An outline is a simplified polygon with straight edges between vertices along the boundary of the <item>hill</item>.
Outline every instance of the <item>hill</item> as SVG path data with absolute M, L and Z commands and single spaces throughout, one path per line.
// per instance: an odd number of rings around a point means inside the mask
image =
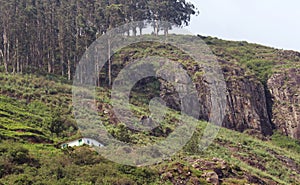
M 299 138 L 297 134 L 297 114 L 299 114 L 299 102 L 296 95 L 300 84 L 297 80 L 299 65 L 299 53 L 290 51 L 284 51 L 244 42 L 237 42 L 225 41 L 209 37 L 202 37 L 218 58 L 223 70 L 229 94 L 227 95 L 228 106 L 226 110 L 227 116 L 220 131 L 212 144 L 207 150 L 202 151 L 198 149 L 199 138 L 202 134 L 207 120 L 206 105 L 210 104 L 201 95 L 198 100 L 204 105 L 201 119 L 198 123 L 197 130 L 187 145 L 178 153 L 160 163 L 146 167 L 134 167 L 113 163 L 97 154 L 94 150 L 86 146 L 64 149 L 59 149 L 59 144 L 80 136 L 77 124 L 72 114 L 72 83 L 55 75 L 34 75 L 30 74 L 16 75 L 0 73 L 1 94 L 0 100 L 0 184 L 134 184 L 269 184 L 300 184 L 300 142 L 290 137 Z M 161 93 L 170 108 L 165 119 L 158 128 L 152 131 L 140 133 L 124 127 L 113 115 L 110 99 L 110 88 L 106 86 L 97 87 L 97 97 L 95 105 L 104 125 L 114 137 L 120 140 L 138 145 L 144 145 L 162 140 L 175 128 L 174 121 L 179 114 L 178 109 L 178 98 L 170 86 L 165 82 L 158 79 L 147 79 L 136 85 L 131 94 L 131 108 L 137 116 L 149 115 L 148 104 L 151 97 L 155 97 Z M 200 72 L 191 66 L 192 62 L 181 53 L 176 52 L 169 52 L 169 48 L 156 44 L 143 43 L 138 47 L 126 48 L 113 56 L 113 79 L 124 65 L 142 56 L 155 54 L 174 58 L 182 63 L 196 82 L 206 87 Z M 102 81 L 107 81 L 107 77 L 103 74 Z

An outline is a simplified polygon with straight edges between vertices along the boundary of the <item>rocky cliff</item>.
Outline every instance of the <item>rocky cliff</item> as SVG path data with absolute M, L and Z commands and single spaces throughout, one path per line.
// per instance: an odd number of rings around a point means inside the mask
M 223 62 L 222 66 L 226 83 L 228 93 L 227 98 L 227 114 L 223 122 L 223 126 L 234 130 L 243 131 L 247 129 L 255 129 L 261 131 L 262 134 L 267 135 L 272 134 L 272 126 L 269 117 L 267 109 L 267 105 L 264 87 L 260 81 L 252 74 L 247 74 L 244 69 L 235 65 Z
M 230 62 L 219 60 L 224 76 L 226 83 L 226 104 L 227 104 L 224 118 L 222 124 L 224 127 L 242 132 L 248 129 L 254 129 L 260 131 L 263 135 L 268 135 L 272 134 L 272 126 L 269 118 L 264 87 L 260 81 L 252 74 L 246 74 L 246 70 Z M 188 68 L 190 73 L 194 75 L 194 81 L 198 94 L 198 98 L 200 105 L 200 119 L 208 121 L 213 110 L 212 111 L 211 93 L 209 89 L 207 80 L 201 68 L 196 67 L 194 68 Z M 161 95 L 170 107 L 180 110 L 180 99 L 174 88 L 169 84 L 163 81 L 161 88 Z
M 279 129 L 284 134 L 294 138 L 300 139 L 300 110 L 299 106 L 300 84 L 299 76 L 300 70 L 300 53 L 293 51 L 289 51 L 281 50 L 260 45 L 243 42 L 224 41 L 216 38 L 198 36 L 204 40 L 214 54 L 218 59 L 226 84 L 226 111 L 222 124 L 224 127 L 242 132 L 249 129 L 254 129 L 264 135 L 271 135 L 275 129 Z M 112 59 L 116 62 L 113 76 L 116 76 L 125 65 L 145 56 L 154 55 L 168 58 L 179 62 L 188 73 L 196 87 L 200 106 L 200 119 L 208 121 L 210 118 L 212 105 L 211 98 L 211 93 L 208 87 L 210 84 L 205 77 L 205 71 L 201 66 L 197 66 L 193 60 L 183 54 L 175 48 L 167 47 L 157 43 L 144 43 L 136 47 L 125 50 L 119 55 Z M 149 93 L 149 97 L 154 97 L 159 95 L 164 99 L 168 106 L 176 110 L 180 110 L 181 104 L 178 92 L 176 92 L 176 88 L 169 83 L 162 80 L 156 80 L 156 84 L 160 84 L 159 88 L 147 92 L 159 91 L 153 94 Z M 149 84 L 153 80 L 143 81 L 142 85 Z M 173 73 L 170 71 L 166 70 L 165 73 Z M 107 77 L 103 76 L 104 81 Z M 156 87 L 158 85 L 151 85 Z M 193 105 L 193 102 L 189 102 Z
M 242 116 L 238 120 L 239 124 L 234 124 L 230 126 L 234 128 L 243 122 L 249 127 L 255 128 L 265 134 L 271 133 L 271 130 L 279 130 L 286 135 L 300 140 L 300 103 L 299 99 L 300 91 L 300 53 L 295 51 L 290 51 L 277 49 L 256 44 L 252 44 L 245 42 L 240 42 L 224 41 L 216 38 L 200 36 L 210 47 L 214 53 L 221 59 L 228 61 L 229 67 L 223 68 L 225 76 L 230 76 L 236 81 L 227 80 L 227 87 L 229 91 L 239 91 L 231 98 L 229 95 L 229 99 L 240 99 L 240 107 L 238 103 L 231 103 L 229 100 L 229 107 L 235 108 L 239 112 L 243 112 L 239 115 L 246 115 L 247 110 L 256 110 L 251 113 L 259 112 L 255 119 L 244 122 Z M 238 73 L 226 72 L 226 68 L 230 71 L 234 71 L 231 66 L 237 64 L 238 68 L 244 68 L 246 72 L 242 73 Z M 252 101 L 250 106 L 246 97 L 241 99 L 240 93 L 250 95 Z M 225 125 L 227 127 L 234 122 L 230 118 Z M 234 117 L 232 110 L 228 117 Z M 257 117 L 263 118 L 258 120 Z M 257 124 L 261 126 L 256 127 Z
M 272 99 L 273 104 L 272 109 L 272 121 L 278 130 L 279 129 L 282 133 L 297 139 L 300 139 L 300 69 L 294 68 L 283 70 L 272 75 L 272 76 L 268 81 L 268 86 Z

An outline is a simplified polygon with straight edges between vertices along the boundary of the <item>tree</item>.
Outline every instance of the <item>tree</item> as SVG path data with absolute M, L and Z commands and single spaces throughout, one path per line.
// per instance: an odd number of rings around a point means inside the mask
M 63 131 L 64 127 L 64 122 L 63 117 L 62 119 L 59 112 L 61 111 L 56 111 L 58 112 L 55 112 L 52 118 L 52 119 L 49 124 L 49 129 L 53 135 L 54 134 L 58 135 Z
M 122 23 L 126 22 L 125 21 L 124 14 L 122 11 L 123 5 L 119 4 L 109 3 L 109 4 L 106 8 L 106 14 L 107 20 L 108 30 L 110 30 L 115 27 L 116 27 Z M 108 54 L 107 52 L 108 60 L 108 76 L 109 80 L 108 85 L 111 86 L 112 84 L 112 71 L 111 52 L 111 44 L 110 35 L 108 35 Z

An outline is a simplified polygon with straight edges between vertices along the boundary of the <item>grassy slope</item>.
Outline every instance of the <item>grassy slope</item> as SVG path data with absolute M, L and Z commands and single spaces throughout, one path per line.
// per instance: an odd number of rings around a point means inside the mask
M 248 43 L 244 41 L 239 42 L 227 41 L 222 40 L 212 37 L 201 37 L 207 44 L 211 49 L 215 55 L 222 59 L 238 64 L 246 68 L 250 72 L 256 74 L 261 82 L 265 83 L 268 78 L 274 73 L 281 72 L 285 69 L 292 68 L 300 68 L 300 57 L 299 53 L 291 51 L 286 51 L 257 44 Z
M 299 167 L 296 166 L 300 164 L 300 146 L 298 142 L 277 134 L 270 141 L 262 141 L 246 134 L 239 133 L 226 129 L 222 128 L 215 141 L 207 150 L 202 152 L 196 150 L 196 136 L 185 148 L 181 153 L 175 156 L 172 162 L 163 162 L 162 164 L 152 167 L 152 170 L 144 172 L 139 172 L 141 176 L 135 177 L 143 179 L 144 173 L 150 173 L 153 181 L 158 181 L 161 169 L 166 165 L 171 168 L 163 169 L 167 171 L 173 168 L 172 164 L 177 163 L 185 164 L 192 170 L 195 177 L 200 177 L 206 170 L 198 171 L 192 167 L 192 163 L 188 162 L 187 158 L 200 158 L 210 161 L 215 157 L 225 160 L 234 171 L 228 178 L 224 178 L 224 182 L 232 183 L 237 182 L 241 183 L 245 181 L 243 174 L 251 174 L 261 178 L 268 182 L 268 179 L 282 184 L 294 183 L 299 182 Z M 33 181 L 38 180 L 36 175 L 42 173 L 57 173 L 55 167 L 48 172 L 41 172 L 50 164 L 52 160 L 64 160 L 65 156 L 68 164 L 64 164 L 68 167 L 62 172 L 68 176 L 61 179 L 55 179 L 59 182 L 76 180 L 81 179 L 82 182 L 89 181 L 87 176 L 69 177 L 75 175 L 77 170 L 71 171 L 72 165 L 72 161 L 80 160 L 82 156 L 83 151 L 78 149 L 74 151 L 63 151 L 55 148 L 55 144 L 67 139 L 65 136 L 52 136 L 47 126 L 44 127 L 43 124 L 49 124 L 52 114 L 45 102 L 43 103 L 37 100 L 26 105 L 26 100 L 11 98 L 1 95 L 1 134 L 2 142 L 1 146 L 5 148 L 13 142 L 11 139 L 17 140 L 17 146 L 28 149 L 30 157 L 42 163 L 38 168 L 32 164 L 12 164 L 15 168 L 26 169 L 30 171 L 34 170 L 36 172 L 21 172 L 17 170 L 11 175 L 6 176 L 1 180 L 4 182 L 12 182 L 23 176 L 15 175 L 21 173 Z M 92 161 L 90 167 L 97 169 L 104 165 L 108 165 L 111 173 L 116 173 L 125 178 L 124 181 L 132 179 L 131 175 L 117 169 L 125 167 L 107 161 L 98 156 L 93 155 L 94 161 Z M 78 165 L 73 166 L 86 172 L 90 170 L 84 163 L 77 162 Z M 31 144 L 32 140 L 27 138 L 32 135 L 42 139 L 34 141 L 42 143 Z M 145 136 L 134 135 L 134 139 L 143 140 Z M 11 83 L 11 89 L 24 88 Z M 49 99 L 55 99 L 57 95 L 49 95 Z M 7 79 L 17 77 L 6 75 Z M 286 166 L 286 160 L 289 160 L 290 166 Z M 59 88 L 60 83 L 57 88 L 55 82 L 53 89 Z M 10 94 L 10 96 L 20 96 L 16 94 Z M 91 178 L 96 178 L 94 173 Z M 42 124 L 37 128 L 36 124 Z M 37 77 L 30 77 L 33 80 Z M 108 179 L 108 174 L 104 175 Z M 198 131 L 201 132 L 201 126 Z M 23 79 L 20 75 L 18 78 Z M 144 113 L 143 109 L 139 110 Z M 133 171 L 138 169 L 132 168 Z M 242 168 L 239 171 L 238 167 Z
M 154 165 L 149 168 L 136 168 L 115 164 L 104 159 L 85 147 L 66 150 L 57 149 L 56 144 L 80 135 L 76 129 L 76 125 L 71 115 L 71 86 L 56 77 L 41 77 L 25 75 L 12 75 L 0 74 L 1 93 L 0 100 L 0 178 L 0 184 L 52 184 L 144 184 L 157 183 L 169 184 L 181 178 L 186 179 L 191 183 L 193 179 L 199 179 L 203 183 L 207 181 L 203 175 L 207 172 L 221 169 L 223 175 L 222 179 L 224 184 L 243 184 L 249 181 L 249 175 L 262 180 L 267 183 L 300 184 L 300 143 L 277 133 L 265 142 L 256 137 L 222 128 L 214 142 L 206 151 L 197 151 L 198 138 L 201 134 L 204 123 L 199 122 L 199 128 L 194 137 L 184 149 L 169 161 L 165 161 L 160 164 Z M 246 51 L 240 50 L 241 43 L 224 41 L 210 38 L 204 38 L 219 56 L 224 52 L 224 58 L 247 66 L 247 57 L 254 57 L 249 52 L 258 52 L 264 53 L 268 60 L 277 58 L 273 54 L 274 49 L 261 46 L 242 43 Z M 132 132 L 127 138 L 121 138 L 139 144 L 145 144 L 162 138 Z M 102 114 L 104 123 L 115 136 L 119 137 L 120 128 L 110 124 L 112 119 Z M 99 103 L 110 106 L 109 95 L 107 89 L 101 89 Z M 175 128 L 170 122 L 176 113 L 171 111 L 161 129 L 163 133 L 168 128 Z M 147 110 L 141 106 L 131 106 L 138 115 L 147 114 Z M 263 81 L 266 74 L 262 74 L 262 70 L 255 65 L 251 72 L 257 72 Z M 195 159 L 204 159 L 199 165 L 207 165 L 206 168 L 200 169 L 193 164 Z M 57 129 L 53 123 L 61 123 L 65 126 L 58 128 L 57 135 L 50 131 Z M 138 105 L 140 94 L 133 94 L 133 103 Z M 217 162 L 212 166 L 205 163 L 216 160 L 212 158 L 219 158 L 221 162 Z M 226 168 L 220 168 L 223 159 L 226 163 Z M 183 166 L 183 172 L 178 172 L 179 166 Z M 171 173 L 173 177 L 168 177 L 167 171 Z M 269 64 L 263 67 L 270 68 Z M 189 170 L 192 175 L 187 175 Z

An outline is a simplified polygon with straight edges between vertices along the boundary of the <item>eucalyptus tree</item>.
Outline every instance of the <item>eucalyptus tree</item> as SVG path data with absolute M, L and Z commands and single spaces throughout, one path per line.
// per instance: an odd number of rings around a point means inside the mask
M 138 28 L 141 36 L 144 28 L 143 20 L 148 20 L 153 21 L 154 33 L 158 34 L 159 30 L 164 30 L 166 35 L 173 25 L 184 26 L 189 24 L 191 16 L 197 13 L 194 5 L 183 0 L 76 0 L 0 0 L 0 65 L 2 65 L 5 72 L 21 73 L 25 72 L 29 73 L 38 71 L 43 72 L 59 74 L 70 79 L 80 58 L 93 41 L 110 30 L 122 24 L 140 21 L 138 24 L 130 24 L 127 29 L 126 34 L 136 36 Z M 107 64 L 107 69 L 108 84 L 111 85 L 111 59 L 109 58 Z M 167 25 L 158 25 L 158 21 L 164 21 L 172 23 Z M 109 48 L 106 55 L 112 55 Z
M 125 23 L 125 16 L 123 10 L 122 12 L 123 8 L 124 5 L 120 4 L 118 4 L 119 2 L 115 0 L 109 0 L 109 3 L 107 7 L 106 8 L 106 19 L 108 27 L 108 30 L 110 30 L 113 28 Z M 107 52 L 108 58 L 108 85 L 111 86 L 112 82 L 112 68 L 111 53 L 111 41 L 109 38 L 107 43 L 108 49 L 108 54 Z M 110 36 L 111 35 L 108 35 L 108 39 Z

